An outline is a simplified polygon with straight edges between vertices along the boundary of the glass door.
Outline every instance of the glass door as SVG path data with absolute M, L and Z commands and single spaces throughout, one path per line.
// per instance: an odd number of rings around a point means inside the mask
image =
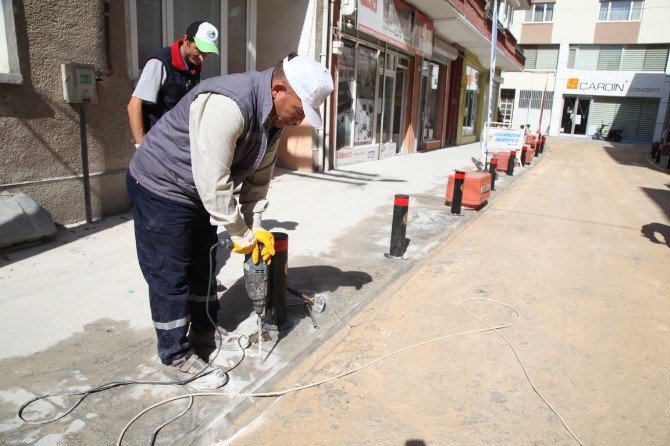
M 591 98 L 579 97 L 565 97 L 562 118 L 562 132 L 567 134 L 580 135 L 585 135 L 587 127 Z
M 396 70 L 395 83 L 395 88 L 393 104 L 393 119 L 392 138 L 396 145 L 396 153 L 400 153 L 402 149 L 404 133 L 404 111 L 406 102 L 406 96 L 405 92 L 407 87 L 407 70 L 399 68 Z

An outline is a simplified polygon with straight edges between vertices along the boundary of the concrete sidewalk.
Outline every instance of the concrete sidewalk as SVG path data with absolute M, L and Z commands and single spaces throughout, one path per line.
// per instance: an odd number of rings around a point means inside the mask
M 0 345 L 0 433 L 11 444 L 113 444 L 124 425 L 140 410 L 167 397 L 184 393 L 175 386 L 125 386 L 89 396 L 67 417 L 47 425 L 26 425 L 15 416 L 19 405 L 35 396 L 48 393 L 80 390 L 117 380 L 161 380 L 146 290 L 135 256 L 132 218 L 130 213 L 59 231 L 55 240 L 33 248 L 0 254 L 1 322 L 5 332 Z M 318 175 L 278 170 L 269 193 L 270 206 L 264 217 L 264 227 L 289 233 L 288 283 L 295 288 L 319 293 L 327 299 L 327 309 L 316 317 L 319 328 L 315 329 L 301 306 L 288 307 L 292 328 L 263 345 L 263 365 L 259 365 L 257 347 L 248 348 L 245 359 L 231 373 L 231 382 L 223 389 L 228 392 L 252 391 L 269 387 L 355 315 L 358 309 L 392 284 L 445 235 L 477 214 L 466 210 L 463 217 L 450 216 L 443 199 L 448 175 L 456 168 L 475 170 L 473 159 L 479 156 L 479 143 L 426 153 L 403 156 L 349 167 Z M 210 427 L 233 419 L 250 401 L 248 399 L 197 399 L 187 415 L 163 429 L 156 444 L 188 444 L 202 438 Z M 241 279 L 241 257 L 219 251 L 220 300 L 222 307 L 220 323 L 226 330 L 249 335 L 255 331 L 255 319 Z M 393 196 L 398 193 L 410 195 L 407 237 L 411 240 L 404 261 L 384 258 L 389 249 Z M 148 414 L 135 424 L 124 439 L 124 444 L 145 444 L 153 429 L 182 410 L 184 404 L 175 404 Z M 25 416 L 40 419 L 51 418 L 73 402 L 56 396 L 32 406 Z M 512 180 L 501 174 L 495 189 L 506 189 Z M 237 352 L 225 358 L 232 364 L 242 357 Z M 517 176 L 526 170 L 517 168 Z

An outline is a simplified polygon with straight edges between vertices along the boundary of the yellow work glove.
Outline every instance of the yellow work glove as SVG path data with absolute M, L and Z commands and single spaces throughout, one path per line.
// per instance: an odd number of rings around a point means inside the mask
M 241 246 L 233 242 L 232 252 L 245 255 L 250 254 L 252 255 L 252 259 L 255 265 L 256 263 L 257 265 L 259 258 L 258 242 L 255 239 L 251 244 L 246 246 Z
M 254 264 L 258 264 L 259 253 L 267 265 L 271 265 L 271 257 L 275 255 L 274 236 L 269 232 L 261 228 L 254 228 L 253 231 L 254 236 L 258 242 L 254 250 L 253 254 L 253 258 Z M 258 244 L 262 244 L 262 249 L 259 249 Z

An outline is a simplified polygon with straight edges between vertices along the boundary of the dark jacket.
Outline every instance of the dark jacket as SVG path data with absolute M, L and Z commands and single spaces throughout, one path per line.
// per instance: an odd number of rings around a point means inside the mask
M 156 59 L 160 60 L 164 67 L 166 72 L 166 82 L 160 87 L 157 99 L 155 104 L 143 103 L 142 108 L 144 132 L 148 132 L 150 128 L 154 126 L 161 116 L 174 107 L 179 101 L 183 97 L 195 86 L 200 82 L 200 74 L 201 66 L 197 66 L 193 69 L 190 69 L 186 66 L 182 57 L 180 48 L 183 43 L 181 39 L 168 47 L 163 48 L 153 53 L 147 60 Z

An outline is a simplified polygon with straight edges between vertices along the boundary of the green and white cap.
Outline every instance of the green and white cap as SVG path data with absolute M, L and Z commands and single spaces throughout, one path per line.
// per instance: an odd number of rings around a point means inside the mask
M 186 34 L 194 40 L 199 51 L 203 53 L 211 53 L 220 54 L 216 43 L 218 38 L 218 31 L 216 27 L 210 23 L 203 21 L 196 21 L 187 28 Z

